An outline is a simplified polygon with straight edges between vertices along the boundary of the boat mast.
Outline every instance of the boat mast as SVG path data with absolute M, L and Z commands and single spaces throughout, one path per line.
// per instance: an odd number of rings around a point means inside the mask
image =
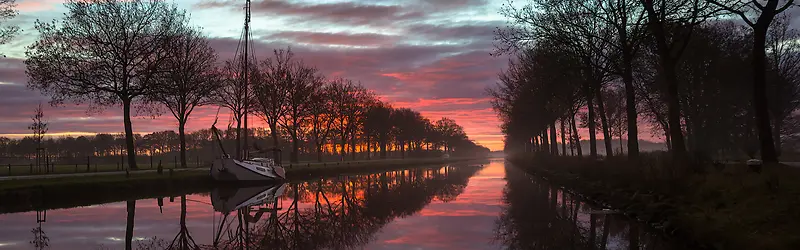
M 248 131 L 249 97 L 248 91 L 249 87 L 249 59 L 248 55 L 249 49 L 249 34 L 250 12 L 250 0 L 246 0 L 245 12 L 244 35 L 243 73 L 244 87 L 244 141 L 243 155 L 244 159 L 249 159 L 248 152 L 249 154 L 248 145 Z

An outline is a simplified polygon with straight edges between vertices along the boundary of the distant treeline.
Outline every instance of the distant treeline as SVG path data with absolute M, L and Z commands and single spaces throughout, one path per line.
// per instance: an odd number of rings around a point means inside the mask
M 347 135 L 343 140 L 336 136 L 327 137 L 324 144 L 319 145 L 312 139 L 300 140 L 298 144 L 299 159 L 306 161 L 337 161 L 346 159 L 359 160 L 377 158 L 438 157 L 445 153 L 455 156 L 475 156 L 488 154 L 489 150 L 468 140 L 462 128 L 452 120 L 446 118 L 433 122 L 424 118 L 417 112 L 407 109 L 396 110 L 380 106 L 380 112 L 372 111 L 365 114 L 389 113 L 388 120 L 374 120 L 386 117 L 372 115 L 365 117 L 366 127 L 360 127 L 354 141 Z M 117 159 L 126 154 L 124 134 L 99 134 L 92 136 L 71 136 L 42 139 L 40 146 L 46 149 L 48 156 L 71 163 L 75 161 L 81 162 L 88 156 L 103 158 Z M 176 131 L 163 131 L 147 134 L 135 134 L 136 149 L 137 154 L 147 156 L 152 155 L 169 161 L 180 152 L 180 139 Z M 210 128 L 186 133 L 186 147 L 190 163 L 198 159 L 203 163 L 223 154 Z M 6 158 L 0 162 L 18 164 L 35 157 L 38 144 L 36 138 L 31 136 L 20 139 L 11 139 L 0 136 L 0 158 Z M 263 150 L 273 142 L 268 129 L 264 128 L 250 128 L 248 136 L 252 146 L 250 156 L 264 156 L 263 153 L 255 153 L 258 147 Z M 223 146 L 229 151 L 234 149 L 236 144 L 236 128 L 229 128 L 221 131 Z M 292 138 L 280 137 L 280 145 L 285 157 L 291 152 Z M 333 129 L 332 135 L 342 134 Z M 382 130 L 387 134 L 381 135 Z
M 588 150 L 578 143 L 577 127 L 589 127 L 589 156 L 598 156 L 597 134 L 602 133 L 604 138 L 628 138 L 625 152 L 630 159 L 637 160 L 639 153 L 638 134 L 642 123 L 647 123 L 655 135 L 665 138 L 668 149 L 678 161 L 694 158 L 760 157 L 767 162 L 774 162 L 787 144 L 797 144 L 800 121 L 797 111 L 800 99 L 800 36 L 790 25 L 792 19 L 785 10 L 795 6 L 791 1 L 770 1 L 762 6 L 761 1 L 719 1 L 697 0 L 682 1 L 532 0 L 525 7 L 505 6 L 500 12 L 509 19 L 508 26 L 496 32 L 498 53 L 515 55 L 507 70 L 501 73 L 496 87 L 490 89 L 494 107 L 503 122 L 502 127 L 506 137 L 506 149 L 510 151 L 541 151 L 558 154 L 570 146 L 579 152 Z M 605 152 L 614 152 L 611 140 L 603 140 Z M 745 19 L 743 25 L 730 19 Z

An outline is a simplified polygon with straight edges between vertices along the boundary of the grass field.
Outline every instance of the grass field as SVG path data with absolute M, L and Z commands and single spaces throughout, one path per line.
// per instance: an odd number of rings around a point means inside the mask
M 564 157 L 538 157 L 534 159 L 518 159 L 512 160 L 516 165 L 558 184 L 574 190 L 599 203 L 624 211 L 629 215 L 652 224 L 677 237 L 678 241 L 709 249 L 800 249 L 800 209 L 800 169 L 779 164 L 764 166 L 762 173 L 754 173 L 741 163 L 714 167 L 708 166 L 704 172 L 676 174 L 671 172 L 669 164 L 662 161 L 652 161 L 645 156 L 642 163 L 632 164 L 624 160 L 595 161 L 586 158 Z

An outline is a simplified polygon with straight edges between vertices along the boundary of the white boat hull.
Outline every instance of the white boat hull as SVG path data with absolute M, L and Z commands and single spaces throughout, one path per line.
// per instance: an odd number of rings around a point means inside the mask
M 230 182 L 247 182 L 270 181 L 285 180 L 285 170 L 281 167 L 269 162 L 251 161 L 241 161 L 230 158 L 216 159 L 212 164 L 211 171 L 212 178 L 217 181 Z

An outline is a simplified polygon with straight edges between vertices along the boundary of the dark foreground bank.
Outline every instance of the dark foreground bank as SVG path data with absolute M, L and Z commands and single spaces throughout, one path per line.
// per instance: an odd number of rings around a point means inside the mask
M 629 216 L 645 222 L 664 231 L 687 248 L 704 249 L 800 249 L 800 203 L 800 170 L 780 165 L 765 167 L 761 174 L 750 172 L 745 166 L 737 165 L 719 166 L 707 169 L 704 173 L 678 173 L 654 156 L 644 156 L 641 163 L 634 164 L 621 160 L 596 161 L 584 158 L 542 156 L 538 157 L 516 156 L 509 159 L 525 171 L 535 174 L 583 194 L 585 198 L 605 206 L 621 210 Z
M 6 213 L 35 210 L 64 208 L 119 201 L 125 199 L 141 199 L 159 197 L 169 197 L 183 194 L 200 192 L 212 188 L 215 184 L 208 174 L 208 170 L 196 169 L 182 171 L 165 171 L 161 174 L 152 172 L 96 176 L 16 180 L 0 181 L 0 214 Z M 324 176 L 354 173 L 377 172 L 401 168 L 450 163 L 474 161 L 476 164 L 483 163 L 483 158 L 431 158 L 429 159 L 385 160 L 332 163 L 328 163 L 324 165 L 316 164 L 287 167 L 287 179 L 292 180 L 302 180 Z

